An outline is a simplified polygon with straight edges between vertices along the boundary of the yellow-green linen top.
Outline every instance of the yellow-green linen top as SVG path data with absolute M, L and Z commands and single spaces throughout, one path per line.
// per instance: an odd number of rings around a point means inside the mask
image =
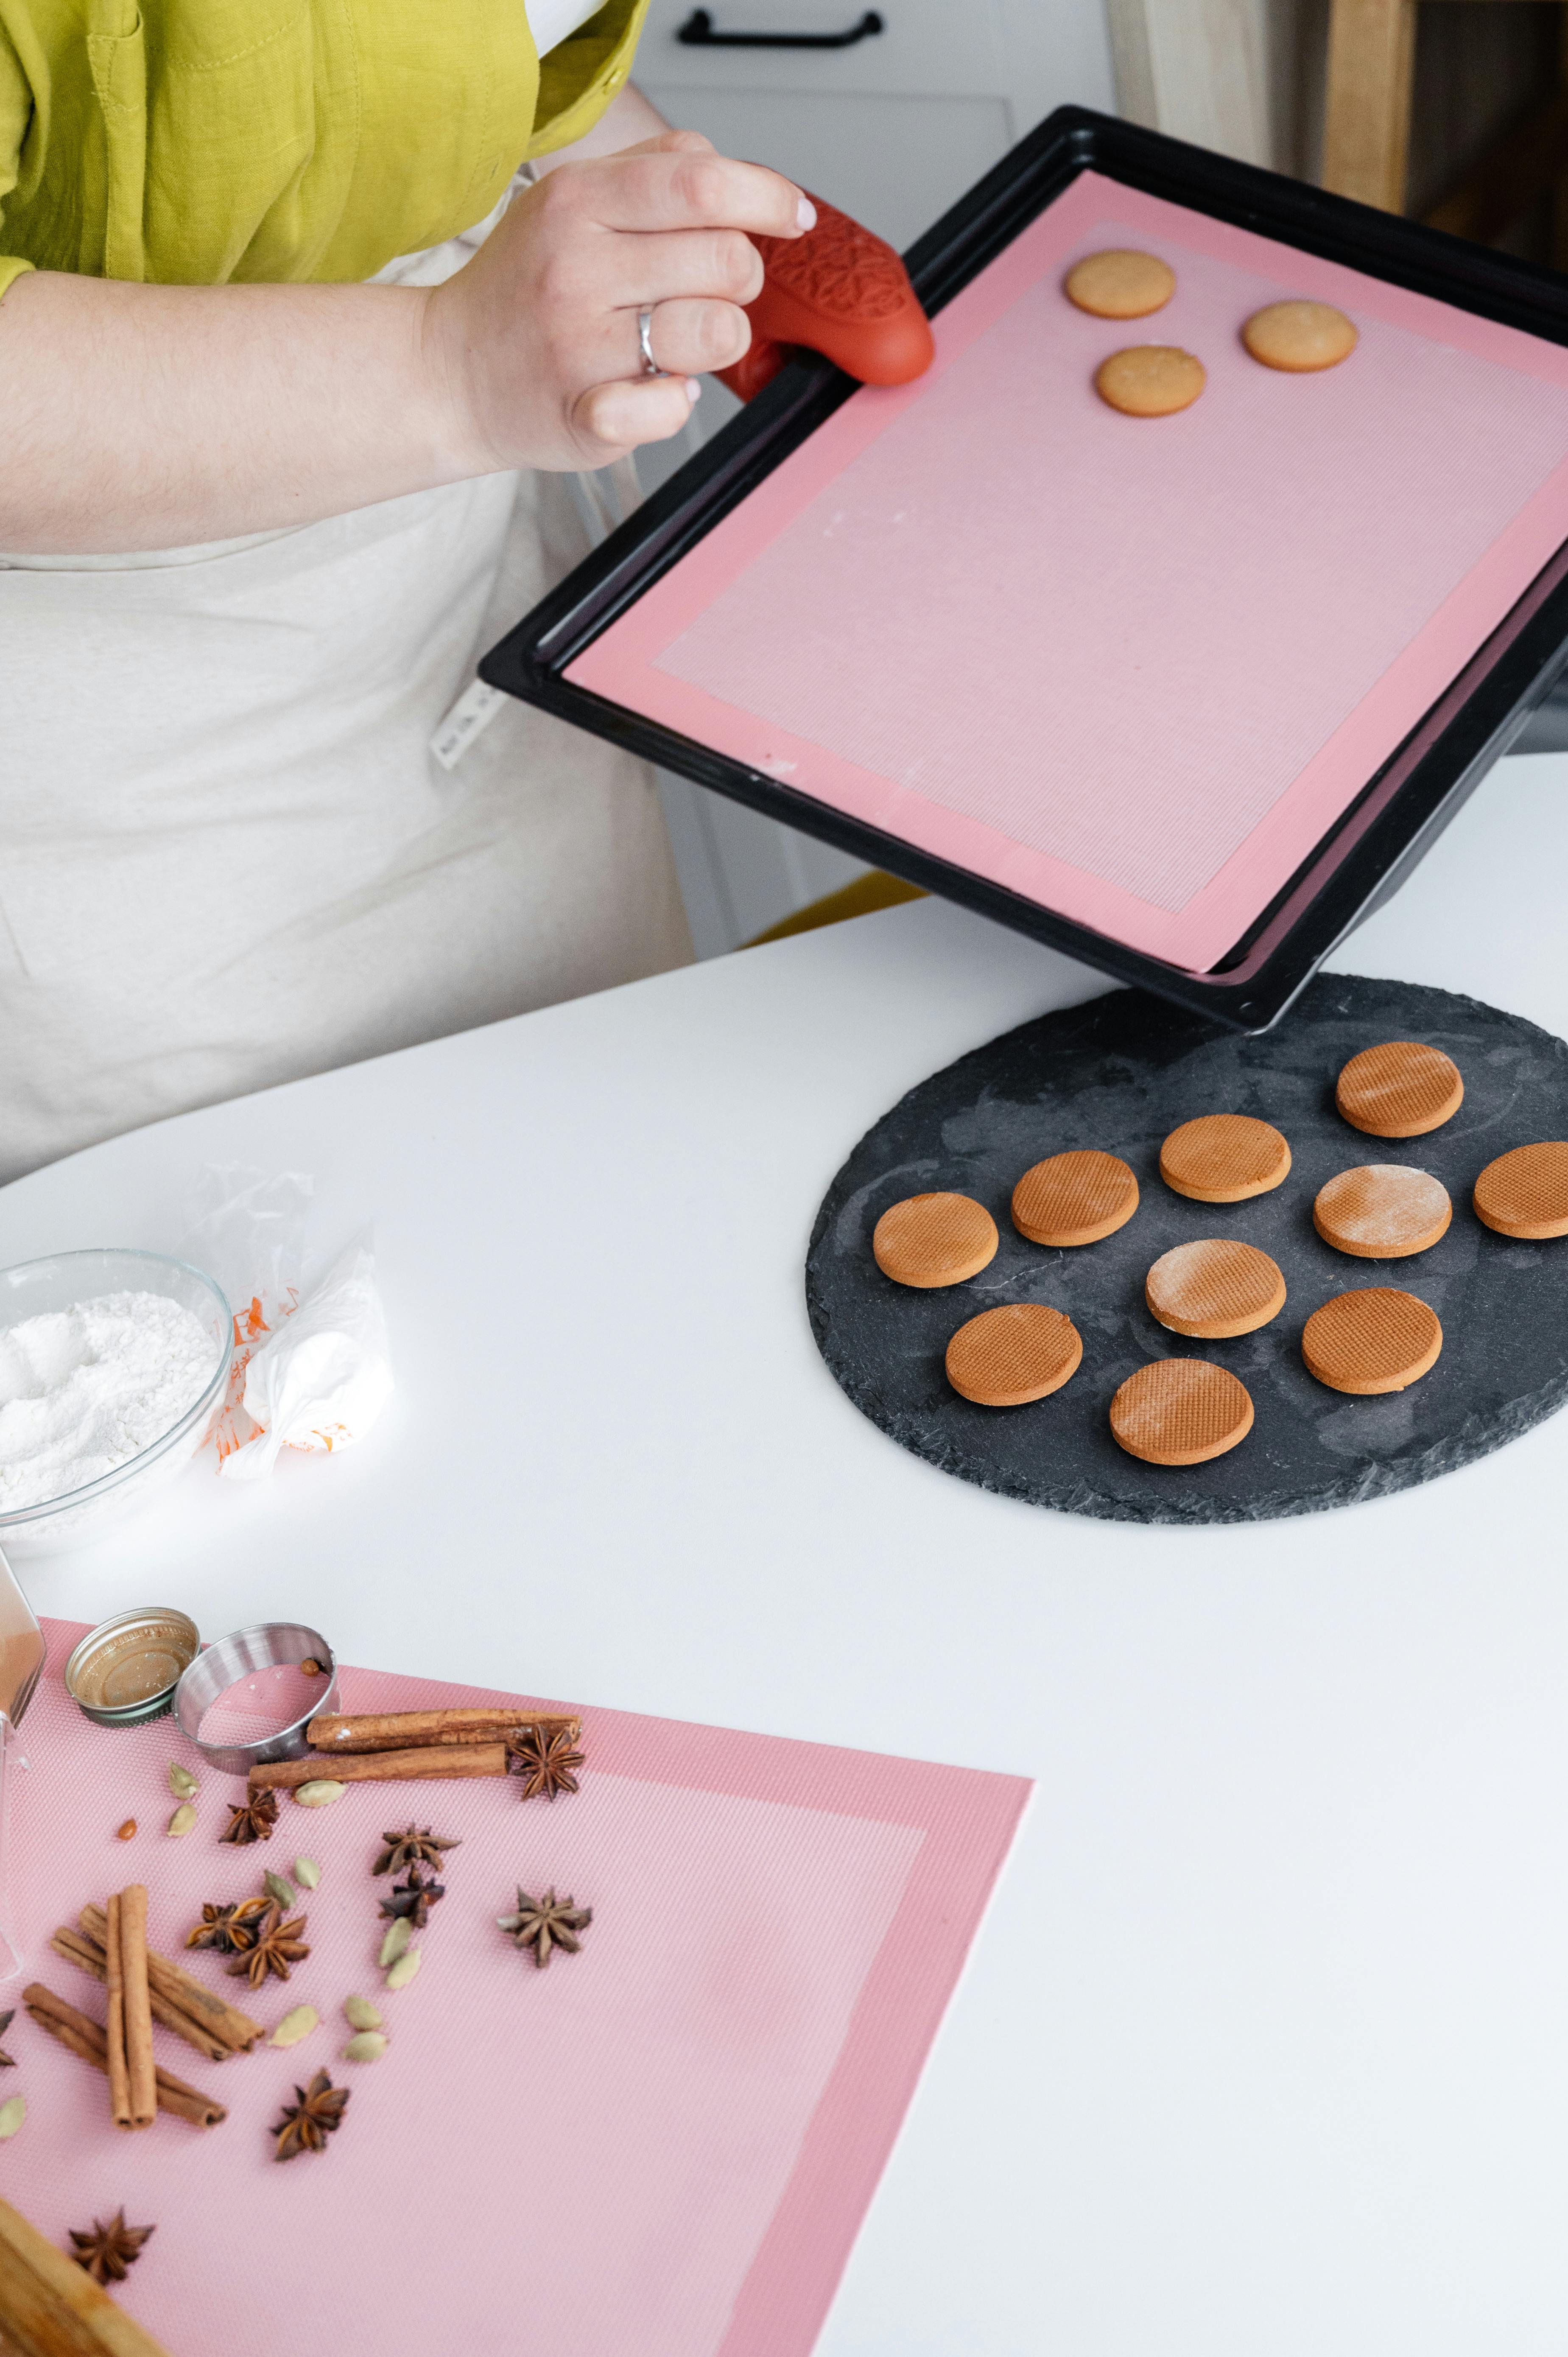
M 613 0 L 539 63 L 521 0 L 0 0 L 0 295 L 28 267 L 160 284 L 349 282 L 368 279 L 395 256 L 430 248 L 479 221 L 496 205 L 522 159 L 567 145 L 586 133 L 627 80 L 648 0 Z

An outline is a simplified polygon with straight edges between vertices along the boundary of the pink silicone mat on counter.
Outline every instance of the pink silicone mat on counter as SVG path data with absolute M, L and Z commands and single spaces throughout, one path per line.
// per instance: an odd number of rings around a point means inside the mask
M 1018 1779 L 585 1707 L 580 1794 L 524 1803 L 515 1780 L 356 1787 L 319 1812 L 284 1803 L 273 1839 L 243 1849 L 218 1842 L 241 1783 L 208 1769 L 168 1718 L 129 1731 L 96 1728 L 67 1700 L 59 1673 L 81 1629 L 52 1622 L 48 1670 L 24 1725 L 13 1832 L 24 1975 L 0 1986 L 1 2011 L 35 1978 L 102 2021 L 103 1990 L 47 1947 L 52 1928 L 134 1879 L 148 1883 L 150 1944 L 174 1955 L 204 1901 L 231 1902 L 304 1853 L 322 1867 L 319 1889 L 301 1894 L 312 1955 L 254 1996 L 205 1951 L 185 1963 L 270 2029 L 295 2003 L 315 2003 L 325 2025 L 292 2050 L 259 2048 L 215 2066 L 156 2026 L 156 2060 L 229 2106 L 228 2121 L 206 2133 L 167 2116 L 140 2135 L 110 2125 L 105 2082 L 19 2013 L 3 2042 L 17 2061 L 0 2091 L 28 2098 L 25 2128 L 0 2150 L 0 2191 L 54 2241 L 118 2209 L 157 2230 L 118 2298 L 177 2357 L 270 2357 L 300 2342 L 378 2357 L 571 2350 L 575 2357 L 804 2357 L 813 2343 L 1029 1794 Z M 411 1820 L 454 1836 L 418 1978 L 397 1994 L 381 1991 L 377 1836 Z M 580 1951 L 539 1970 L 494 1927 L 521 1883 L 535 1894 L 548 1883 L 595 1910 Z M 322 2065 L 354 2093 L 326 2153 L 275 2164 L 267 2131 L 293 2088 Z M 342 1708 L 392 1711 L 514 1697 L 350 1669 L 341 1674 Z M 356 1992 L 381 2005 L 392 2045 L 378 2064 L 342 2064 L 342 1999 Z M 202 1775 L 198 1831 L 166 1840 L 171 1756 Z M 139 1836 L 121 1845 L 113 1829 L 134 1814 Z
M 1086 172 L 937 317 L 934 368 L 916 384 L 860 391 L 567 669 L 567 677 L 823 802 L 1154 956 L 1204 971 L 1232 947 L 1568 537 L 1568 350 Z M 1292 295 L 1333 302 L 1353 317 L 1361 340 L 1347 363 L 1316 375 L 1285 375 L 1253 362 L 1238 332 L 1255 308 Z M 1182 344 L 1205 362 L 1207 391 L 1179 416 L 1133 420 L 1111 411 L 1091 390 L 1098 362 L 1122 345 Z M 1159 314 L 1122 323 L 1088 317 L 1059 289 L 1073 259 L 1107 245 L 1134 245 L 1170 261 L 1178 290 Z

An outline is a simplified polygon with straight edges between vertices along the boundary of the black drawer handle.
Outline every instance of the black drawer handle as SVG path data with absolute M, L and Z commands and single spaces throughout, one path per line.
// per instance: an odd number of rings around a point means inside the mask
M 715 30 L 710 11 L 698 7 L 679 28 L 675 38 L 683 45 L 738 47 L 754 48 L 841 49 L 856 44 L 865 38 L 881 34 L 886 28 L 883 17 L 874 10 L 865 11 L 856 24 L 840 33 L 820 34 L 789 33 L 733 33 Z

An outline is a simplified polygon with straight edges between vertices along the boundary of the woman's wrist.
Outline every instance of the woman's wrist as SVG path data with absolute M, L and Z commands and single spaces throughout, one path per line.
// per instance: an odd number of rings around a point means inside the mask
M 478 366 L 466 304 L 453 296 L 454 280 L 432 287 L 414 290 L 421 301 L 415 330 L 414 401 L 427 423 L 433 462 L 440 480 L 447 481 L 501 471 L 520 464 L 518 457 L 498 449 L 482 425 L 475 391 Z

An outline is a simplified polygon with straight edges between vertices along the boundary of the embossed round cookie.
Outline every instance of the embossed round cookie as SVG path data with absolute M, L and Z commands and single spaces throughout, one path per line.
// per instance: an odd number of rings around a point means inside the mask
M 1477 1217 L 1492 1230 L 1515 1239 L 1545 1240 L 1568 1235 L 1568 1141 L 1535 1142 L 1511 1150 L 1487 1165 L 1476 1183 L 1472 1201 Z
M 1167 1136 L 1161 1149 L 1160 1172 L 1165 1183 L 1176 1192 L 1203 1202 L 1240 1201 L 1269 1191 L 1282 1184 L 1291 1167 L 1290 1146 L 1282 1134 L 1269 1124 L 1250 1116 L 1221 1114 L 1199 1116 L 1181 1125 Z
M 1242 343 L 1252 358 L 1268 368 L 1285 372 L 1313 372 L 1337 366 L 1349 356 L 1359 341 L 1358 331 L 1348 317 L 1335 307 L 1311 300 L 1291 299 L 1266 306 L 1248 318 L 1241 330 Z
M 1154 255 L 1133 250 L 1108 249 L 1084 257 L 1072 266 L 1063 283 L 1063 290 L 1077 308 L 1101 318 L 1122 319 L 1146 316 L 1164 307 L 1175 293 L 1176 276 L 1169 265 Z
M 1161 345 L 1144 345 L 1123 349 L 1107 358 L 1097 370 L 1093 381 L 1095 391 L 1111 408 L 1129 416 L 1150 417 L 1170 414 L 1188 408 L 1203 392 L 1208 378 L 1199 360 L 1179 348 Z
M 1138 1207 L 1138 1182 L 1130 1167 L 1117 1157 L 1094 1149 L 1079 1149 L 1051 1156 L 1027 1170 L 1014 1188 L 1010 1207 L 1015 1226 L 1029 1241 L 1048 1247 L 1081 1246 L 1101 1240 L 1124 1225 Z
M 1432 1174 L 1409 1166 L 1374 1165 L 1350 1168 L 1326 1183 L 1314 1200 L 1314 1225 L 1324 1241 L 1348 1255 L 1375 1259 L 1403 1257 L 1426 1250 L 1441 1239 L 1451 1222 L 1452 1204 L 1445 1189 Z
M 946 1350 L 945 1365 L 949 1382 L 963 1397 L 982 1405 L 1005 1407 L 1028 1404 L 1054 1393 L 1069 1381 L 1081 1361 L 1083 1342 L 1072 1322 L 1062 1313 L 1042 1303 L 1018 1303 L 997 1306 L 971 1318 L 954 1333 Z
M 1430 1371 L 1442 1351 L 1443 1330 L 1434 1310 L 1416 1297 L 1396 1288 L 1370 1287 L 1348 1290 L 1328 1300 L 1307 1319 L 1302 1337 L 1302 1356 L 1308 1372 L 1324 1385 L 1349 1394 L 1380 1394 L 1402 1390 Z
M 1366 1134 L 1389 1138 L 1402 1138 L 1427 1134 L 1443 1125 L 1458 1109 L 1464 1095 L 1463 1079 L 1456 1065 L 1444 1052 L 1418 1042 L 1383 1042 L 1361 1051 L 1344 1066 L 1337 1084 L 1336 1100 L 1338 1112 L 1348 1124 Z
M 929 1290 L 966 1281 L 988 1265 L 998 1249 L 999 1234 L 991 1214 L 974 1200 L 958 1193 L 936 1192 L 906 1199 L 886 1210 L 876 1222 L 872 1248 L 879 1269 L 894 1282 Z
M 1201 1239 L 1178 1245 L 1162 1255 L 1150 1268 L 1145 1283 L 1145 1299 L 1152 1315 L 1168 1329 L 1193 1338 L 1222 1339 L 1251 1332 L 1269 1323 L 1285 1305 L 1286 1286 L 1276 1262 L 1260 1249 L 1235 1239 Z
M 1227 1369 L 1199 1359 L 1171 1358 L 1147 1363 L 1126 1379 L 1112 1398 L 1110 1414 L 1112 1435 L 1126 1452 L 1154 1465 L 1175 1467 L 1199 1464 L 1226 1453 L 1244 1439 L 1253 1422 L 1253 1404 L 1244 1385 Z

